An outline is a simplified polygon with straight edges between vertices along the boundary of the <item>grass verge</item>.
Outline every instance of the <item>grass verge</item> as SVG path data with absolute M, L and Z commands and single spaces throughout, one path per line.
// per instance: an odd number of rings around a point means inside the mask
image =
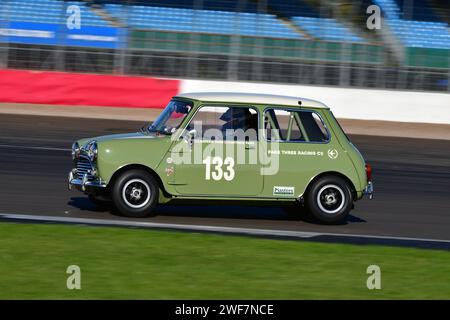
M 120 228 L 37 224 L 0 223 L 0 299 L 200 299 L 430 299 L 450 299 L 450 253 L 446 251 L 340 244 L 327 244 L 297 241 L 272 240 L 233 236 Z M 368 290 L 366 286 L 366 268 L 373 263 L 381 267 L 381 290 Z M 68 290 L 66 286 L 67 275 L 66 270 L 69 265 L 78 265 L 81 269 L 81 290 Z

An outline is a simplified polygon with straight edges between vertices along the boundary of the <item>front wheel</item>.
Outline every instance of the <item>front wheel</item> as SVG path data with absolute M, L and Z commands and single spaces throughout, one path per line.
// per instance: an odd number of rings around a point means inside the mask
M 313 183 L 307 195 L 306 203 L 311 214 L 316 220 L 326 224 L 332 224 L 344 221 L 348 215 L 352 207 L 353 200 L 352 193 L 349 186 L 346 181 L 339 177 L 330 176 L 319 179 Z
M 159 188 L 154 178 L 148 173 L 142 170 L 130 170 L 121 174 L 114 183 L 112 195 L 114 204 L 122 215 L 129 217 L 147 217 L 152 215 L 152 212 L 157 203 L 159 195 Z

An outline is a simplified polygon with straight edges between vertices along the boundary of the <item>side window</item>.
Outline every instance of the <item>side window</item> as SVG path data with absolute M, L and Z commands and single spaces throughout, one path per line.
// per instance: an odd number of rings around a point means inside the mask
M 301 130 L 298 121 L 298 119 L 295 115 L 295 111 L 279 109 L 268 109 L 265 113 L 265 125 L 266 139 L 269 141 L 305 141 L 304 137 Z
M 306 133 L 310 142 L 327 142 L 329 139 L 329 134 L 322 120 L 318 114 L 314 112 L 310 111 L 300 111 L 298 113 Z
M 252 141 L 257 140 L 258 118 L 257 110 L 249 107 L 233 106 L 203 106 L 197 111 L 187 128 L 187 130 L 195 130 L 195 138 L 207 140 L 233 140 L 237 141 L 244 140 L 248 140 Z
M 312 111 L 304 110 L 299 111 L 290 109 L 275 109 L 267 109 L 265 112 L 265 120 L 264 127 L 267 141 L 305 142 L 327 142 L 329 138 L 328 132 L 322 120 L 318 114 Z

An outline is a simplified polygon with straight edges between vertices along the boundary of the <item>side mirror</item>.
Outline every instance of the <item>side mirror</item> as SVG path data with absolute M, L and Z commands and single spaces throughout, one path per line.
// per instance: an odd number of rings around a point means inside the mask
M 186 132 L 186 130 L 180 137 L 180 141 L 181 139 L 184 140 L 186 143 L 191 144 L 192 144 L 194 139 L 195 139 L 197 135 L 197 131 L 194 129 L 192 129 L 190 130 Z
M 193 139 L 197 137 L 197 131 L 194 129 L 193 129 L 188 132 L 190 139 Z

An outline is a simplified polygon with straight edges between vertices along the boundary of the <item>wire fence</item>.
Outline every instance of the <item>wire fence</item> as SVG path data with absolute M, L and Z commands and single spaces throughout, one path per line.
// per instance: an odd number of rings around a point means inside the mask
M 448 83 L 450 74 L 448 70 L 435 70 L 415 68 L 402 68 L 385 65 L 373 65 L 313 62 L 285 59 L 264 58 L 240 56 L 185 53 L 175 53 L 146 50 L 110 50 L 74 47 L 37 46 L 12 44 L 0 44 L 0 65 L 4 68 L 62 71 L 71 72 L 136 75 L 178 78 L 243 81 L 352 87 L 359 87 L 413 90 L 446 91 L 450 89 Z

